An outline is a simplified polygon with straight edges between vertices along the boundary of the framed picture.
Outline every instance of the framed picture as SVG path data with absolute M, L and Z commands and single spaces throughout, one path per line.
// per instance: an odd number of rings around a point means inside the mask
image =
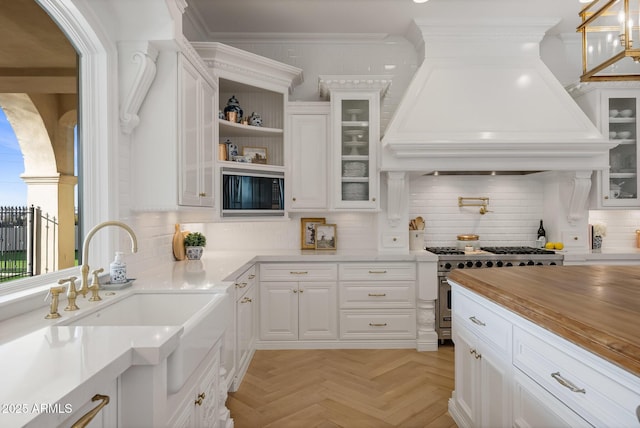
M 242 151 L 243 156 L 250 156 L 251 160 L 251 163 L 263 164 L 267 164 L 267 150 L 268 149 L 264 148 L 244 147 Z
M 315 248 L 318 250 L 337 250 L 336 224 L 316 224 L 315 229 Z
M 315 249 L 315 241 L 316 237 L 315 226 L 318 224 L 325 224 L 325 218 L 301 218 L 301 249 Z

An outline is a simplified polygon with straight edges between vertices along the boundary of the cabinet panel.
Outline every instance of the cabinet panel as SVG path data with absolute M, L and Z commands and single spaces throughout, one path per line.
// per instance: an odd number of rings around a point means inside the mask
M 517 428 L 544 427 L 572 428 L 593 427 L 588 423 L 541 387 L 521 372 L 515 369 L 514 384 L 514 416 L 513 426 Z
M 314 209 L 323 210 L 327 208 L 328 168 L 329 119 L 329 103 L 324 103 L 320 106 L 313 109 L 311 113 L 304 112 L 303 106 L 310 104 L 305 102 L 300 108 L 296 103 L 291 103 L 290 108 L 289 124 L 290 130 L 286 135 L 290 140 L 291 154 L 291 178 L 289 186 L 289 202 L 291 210 L 309 210 Z
M 369 281 L 412 280 L 416 280 L 416 267 L 415 263 L 348 263 L 339 265 L 339 277 L 341 281 L 353 281 L 364 280 Z
M 264 340 L 298 340 L 298 302 L 297 283 L 265 282 L 261 282 L 260 287 L 260 337 Z
M 354 282 L 345 282 L 341 284 L 340 295 L 340 307 L 344 309 L 351 308 L 415 308 L 415 281 L 375 282 L 377 283 L 352 281 Z
M 255 308 L 257 303 L 256 298 L 256 286 L 252 286 L 240 299 L 237 303 L 237 322 L 236 326 L 237 330 L 237 362 L 236 366 L 238 371 L 238 376 L 243 375 L 249 363 L 249 359 L 255 346 L 254 343 L 256 338 L 255 323 L 255 316 L 256 312 Z
M 415 339 L 416 335 L 416 314 L 415 310 L 407 309 L 398 309 L 394 310 L 386 309 L 381 309 L 377 310 L 340 310 L 340 339 Z
M 261 281 L 287 281 L 292 282 L 317 280 L 322 281 L 329 281 L 337 279 L 337 264 L 324 264 L 320 263 L 308 264 L 280 264 L 270 263 L 260 265 L 260 277 Z
M 303 282 L 299 284 L 298 298 L 299 304 L 299 339 L 336 339 L 338 335 L 337 292 L 337 284 L 334 282 Z

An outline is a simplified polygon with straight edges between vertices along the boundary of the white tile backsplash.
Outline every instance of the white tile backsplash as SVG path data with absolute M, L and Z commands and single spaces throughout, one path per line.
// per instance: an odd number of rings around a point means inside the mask
M 636 248 L 636 230 L 640 229 L 640 210 L 593 210 L 589 212 L 589 224 L 602 223 L 606 225 L 606 236 L 603 238 L 602 249 L 613 249 Z
M 421 215 L 426 221 L 425 236 L 426 246 L 455 246 L 457 234 L 478 234 L 482 245 L 534 245 L 540 220 L 543 216 L 543 186 L 539 179 L 529 176 L 422 176 L 413 178 L 410 182 L 409 211 L 410 219 Z M 479 214 L 479 207 L 458 207 L 458 196 L 467 197 L 489 197 L 489 213 L 483 215 Z

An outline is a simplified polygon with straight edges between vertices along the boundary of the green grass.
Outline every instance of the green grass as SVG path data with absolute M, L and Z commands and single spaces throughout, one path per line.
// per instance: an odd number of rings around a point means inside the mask
M 6 282 L 19 279 L 26 277 L 27 265 L 27 256 L 26 251 L 7 251 L 0 254 L 0 282 Z M 74 265 L 78 267 L 78 252 L 76 249 L 75 254 L 75 261 Z

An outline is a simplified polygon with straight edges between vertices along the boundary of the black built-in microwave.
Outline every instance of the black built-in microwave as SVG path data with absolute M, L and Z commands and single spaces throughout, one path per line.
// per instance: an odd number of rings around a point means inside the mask
M 258 171 L 240 168 L 222 168 L 221 173 L 222 217 L 280 216 L 284 216 L 284 172 Z

